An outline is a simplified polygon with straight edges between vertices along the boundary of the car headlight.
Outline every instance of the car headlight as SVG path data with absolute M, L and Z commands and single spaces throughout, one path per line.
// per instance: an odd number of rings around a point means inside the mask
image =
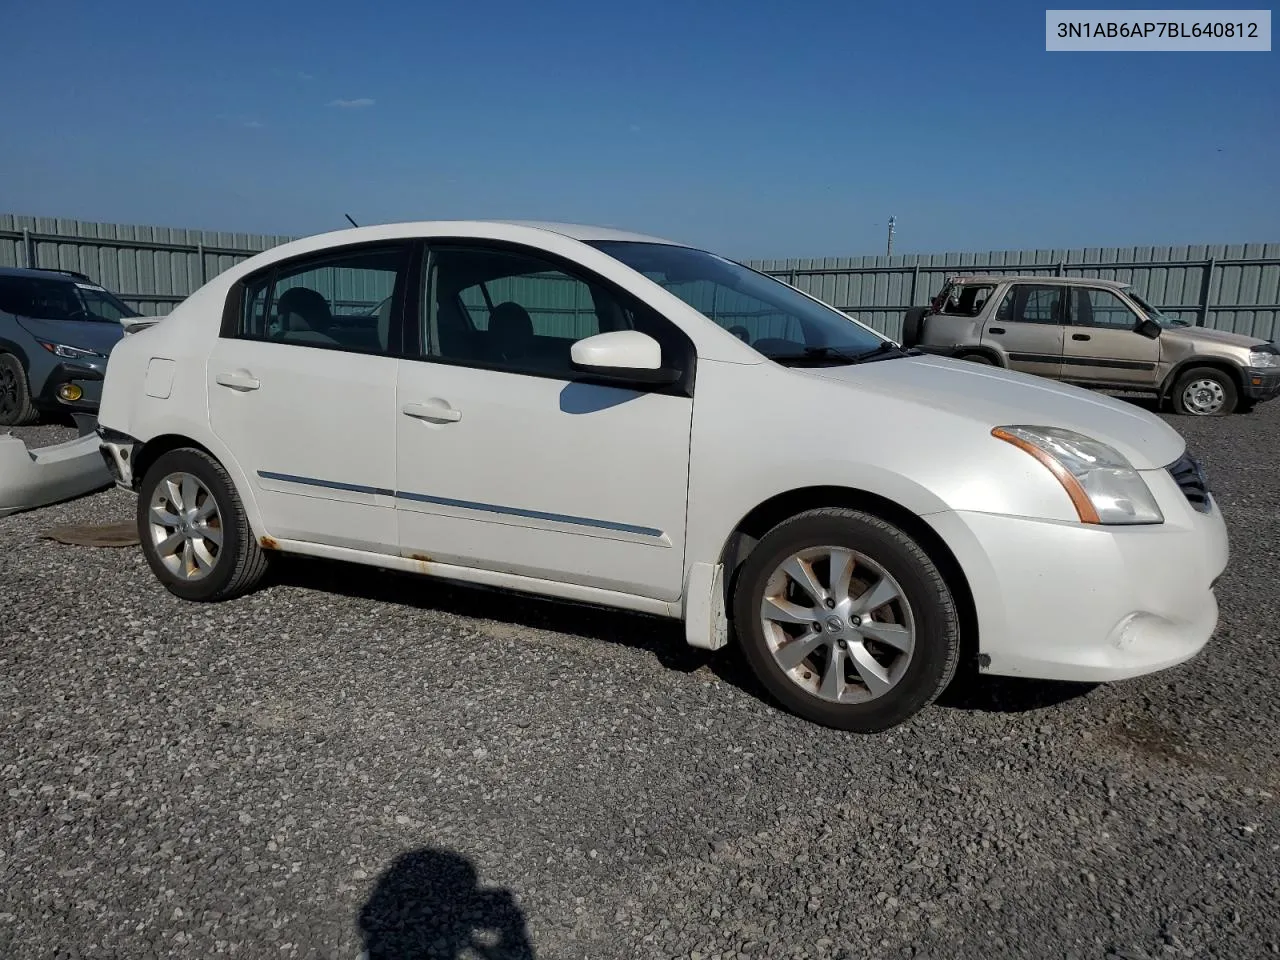
M 1081 522 L 1092 524 L 1150 524 L 1163 522 L 1163 516 L 1144 480 L 1121 453 L 1109 446 L 1073 431 L 1055 427 L 1009 425 L 993 429 L 992 435 L 1013 445 L 1036 458 L 1055 476 L 1073 502 Z
M 1275 352 L 1268 350 L 1252 350 L 1249 355 L 1249 366 L 1255 368 L 1265 368 L 1280 367 L 1280 353 Z
M 42 341 L 38 341 L 45 350 L 65 359 L 104 359 L 105 355 L 98 352 L 68 345 Z

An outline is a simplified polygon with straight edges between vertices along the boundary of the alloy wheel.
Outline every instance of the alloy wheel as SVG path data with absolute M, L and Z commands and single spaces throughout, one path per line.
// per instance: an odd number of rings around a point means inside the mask
M 790 681 L 812 695 L 835 703 L 862 703 L 882 697 L 901 680 L 911 660 L 916 642 L 915 621 L 902 588 L 882 566 L 863 554 L 844 547 L 822 546 L 798 551 L 778 565 L 768 579 L 759 613 L 764 636 L 774 659 Z
M 213 571 L 223 547 L 223 524 L 216 500 L 208 488 L 200 479 L 189 473 L 179 472 L 167 475 L 156 487 L 148 509 L 148 525 L 152 543 L 159 559 L 172 574 L 186 581 L 201 580 Z
M 7 365 L 0 365 L 0 416 L 7 418 L 14 416 L 17 412 L 19 407 L 19 386 L 16 372 Z

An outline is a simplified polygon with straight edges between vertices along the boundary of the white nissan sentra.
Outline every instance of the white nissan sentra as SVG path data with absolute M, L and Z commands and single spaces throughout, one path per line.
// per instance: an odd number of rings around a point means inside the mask
M 138 531 L 152 571 L 172 593 L 192 601 L 224 600 L 252 589 L 275 551 L 337 559 L 682 619 L 688 644 L 715 649 L 735 638 L 760 681 L 786 708 L 823 725 L 873 732 L 903 721 L 939 695 L 965 657 L 987 674 L 1104 682 L 1164 669 L 1195 656 L 1214 630 L 1218 613 L 1213 588 L 1229 557 L 1223 518 L 1181 436 L 1157 417 L 1126 403 L 1039 378 L 905 351 L 862 324 L 787 285 L 700 249 L 609 229 L 509 222 L 427 222 L 352 229 L 293 242 L 252 257 L 205 284 L 158 325 L 125 338 L 112 353 L 99 414 L 103 451 L 120 485 L 138 492 Z

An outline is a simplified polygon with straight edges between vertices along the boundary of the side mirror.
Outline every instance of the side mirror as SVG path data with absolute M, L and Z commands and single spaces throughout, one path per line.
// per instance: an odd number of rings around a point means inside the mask
M 1159 338 L 1163 329 L 1159 324 L 1152 320 L 1145 317 L 1139 320 L 1135 329 L 1138 334 L 1153 340 Z
M 668 385 L 678 382 L 682 371 L 662 367 L 662 352 L 660 344 L 651 336 L 634 330 L 624 330 L 604 333 L 578 340 L 571 347 L 571 364 L 574 370 L 584 375 L 575 379 L 622 386 L 633 385 Z

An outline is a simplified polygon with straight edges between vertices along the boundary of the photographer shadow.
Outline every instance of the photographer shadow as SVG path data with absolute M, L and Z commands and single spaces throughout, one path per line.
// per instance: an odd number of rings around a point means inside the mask
M 479 888 L 475 867 L 467 858 L 447 850 L 425 847 L 400 856 L 381 877 L 373 893 L 361 910 L 358 923 L 368 960 L 447 960 L 472 956 L 486 960 L 531 960 L 535 956 L 523 914 L 509 889 Z

